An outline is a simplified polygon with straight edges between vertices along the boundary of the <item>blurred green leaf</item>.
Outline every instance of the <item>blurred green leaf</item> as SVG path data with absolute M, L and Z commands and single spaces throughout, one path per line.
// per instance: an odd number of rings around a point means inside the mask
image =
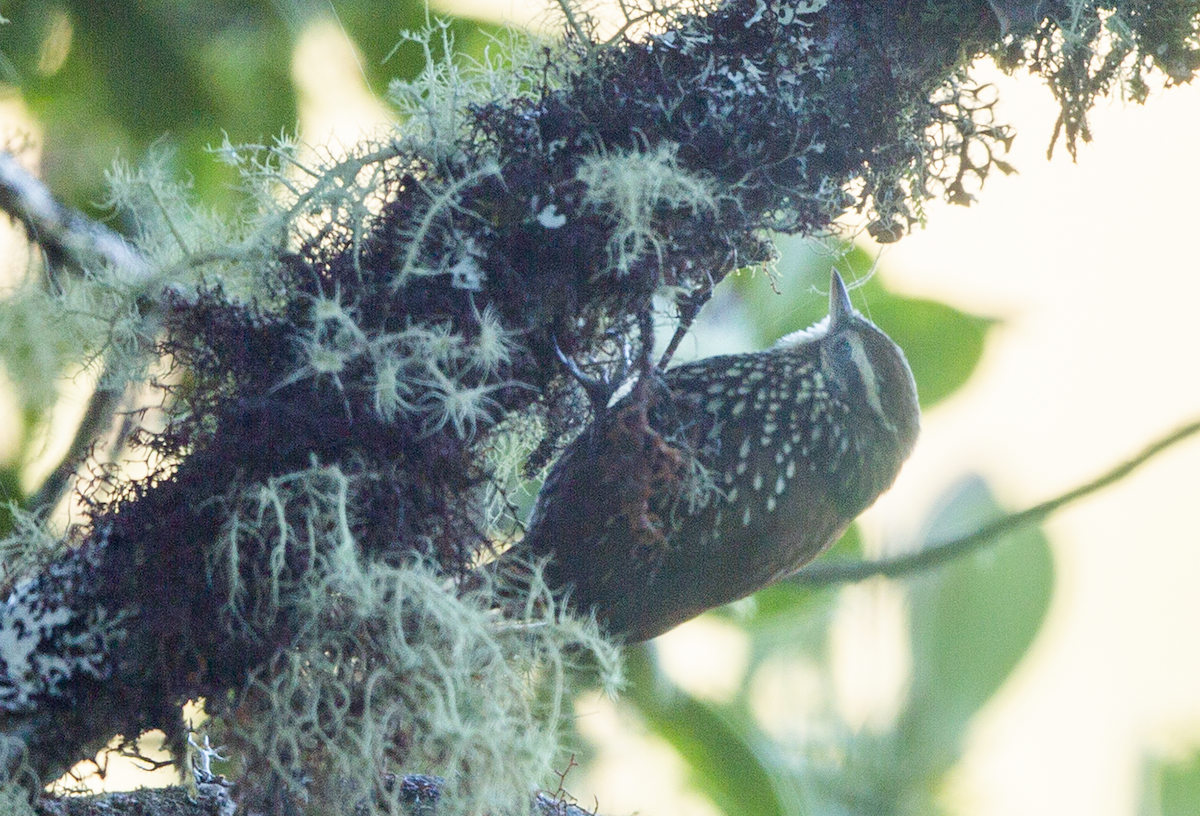
M 1179 761 L 1152 760 L 1148 765 L 1144 778 L 1140 816 L 1194 816 L 1200 813 L 1200 752 Z
M 359 66 L 368 85 L 380 96 L 392 78 L 412 78 L 425 67 L 420 47 L 403 47 L 385 62 L 403 31 L 426 26 L 426 7 L 420 0 L 337 0 L 331 3 L 283 2 L 276 0 L 104 0 L 14 0 L 3 8 L 11 23 L 0 27 L 0 80 L 17 88 L 45 130 L 45 178 L 58 197 L 97 216 L 96 203 L 105 199 L 104 173 L 118 157 L 136 164 L 151 144 L 164 139 L 177 149 L 178 175 L 192 177 L 198 196 L 208 204 L 233 204 L 236 173 L 207 154 L 205 147 L 220 144 L 225 133 L 235 143 L 259 143 L 295 129 L 297 113 L 291 75 L 294 41 L 311 23 L 330 16 L 362 53 Z M 497 29 L 466 20 L 451 23 L 456 52 L 478 58 Z
M 211 201 L 226 197 L 235 175 L 204 152 L 205 145 L 220 143 L 223 130 L 235 140 L 259 141 L 295 124 L 295 104 L 290 82 L 290 35 L 270 3 L 220 2 L 197 4 L 176 0 L 95 2 L 91 0 L 62 0 L 52 3 L 24 0 L 5 8 L 13 23 L 0 29 L 0 47 L 12 66 L 7 79 L 15 84 L 46 132 L 45 177 L 58 195 L 79 208 L 90 209 L 104 197 L 103 173 L 118 156 L 135 163 L 151 144 L 164 137 L 180 149 L 180 171 L 192 175 L 201 194 Z M 227 47 L 242 32 L 256 44 L 252 51 Z
M 779 771 L 781 761 L 776 746 L 756 730 L 748 717 L 739 717 L 736 725 L 712 707 L 689 696 L 660 674 L 652 653 L 652 646 L 644 645 L 627 650 L 626 670 L 630 682 L 624 700 L 634 705 L 655 734 L 669 742 L 691 768 L 693 785 L 729 816 L 782 816 L 802 813 L 798 792 L 788 787 L 787 776 Z
M 862 543 L 858 524 L 855 522 L 850 525 L 842 536 L 824 554 L 842 558 L 861 558 L 863 554 Z
M 899 728 L 907 743 L 935 758 L 955 759 L 966 724 L 1003 683 L 1033 641 L 1049 605 L 1053 584 L 1053 563 L 1047 541 L 1039 529 L 1028 529 L 1007 535 L 988 551 L 947 564 L 913 580 L 910 593 L 911 637 L 914 666 L 910 701 Z M 974 529 L 1001 513 L 983 480 L 971 476 L 953 489 L 928 526 L 927 541 L 943 540 Z
M 987 331 L 996 322 L 988 318 L 966 314 L 942 303 L 897 295 L 885 289 L 878 276 L 870 276 L 874 262 L 862 248 L 854 247 L 837 260 L 838 268 L 848 283 L 867 278 L 867 283 L 851 291 L 855 305 L 903 348 L 914 374 L 922 406 L 926 409 L 949 396 L 966 382 L 980 360 Z M 809 326 L 826 315 L 829 277 L 835 258 L 831 252 L 817 252 L 812 241 L 781 241 L 780 275 L 774 282 L 768 282 L 763 275 L 742 274 L 729 278 L 746 305 L 758 344 L 765 347 L 784 335 Z
M 12 533 L 14 526 L 13 507 L 18 506 L 25 499 L 22 483 L 23 462 L 0 465 L 0 538 L 4 538 Z
M 751 639 L 752 663 L 764 659 L 779 648 L 785 648 L 790 652 L 799 650 L 811 653 L 819 652 L 824 639 L 824 624 L 835 595 L 821 590 L 787 583 L 780 583 L 760 590 L 749 598 L 705 613 L 723 618 L 743 630 Z
M 877 277 L 861 289 L 870 317 L 903 349 L 912 369 L 922 407 L 927 408 L 943 400 L 965 384 L 981 359 L 986 332 L 994 322 L 986 318 L 969 315 L 937 302 L 898 296 L 884 290 Z

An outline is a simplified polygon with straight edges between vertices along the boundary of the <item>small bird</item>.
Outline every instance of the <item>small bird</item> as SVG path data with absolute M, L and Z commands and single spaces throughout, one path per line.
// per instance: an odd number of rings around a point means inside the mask
M 915 382 L 901 348 L 853 307 L 841 276 L 832 273 L 829 316 L 808 329 L 786 336 L 764 352 L 710 358 L 669 369 L 657 380 L 643 377 L 629 395 L 610 407 L 564 451 L 545 479 L 517 554 L 548 559 L 544 576 L 551 588 L 569 589 L 570 603 L 580 611 L 593 610 L 611 634 L 632 642 L 652 638 L 704 611 L 748 595 L 791 574 L 825 550 L 893 482 L 914 446 L 920 424 Z

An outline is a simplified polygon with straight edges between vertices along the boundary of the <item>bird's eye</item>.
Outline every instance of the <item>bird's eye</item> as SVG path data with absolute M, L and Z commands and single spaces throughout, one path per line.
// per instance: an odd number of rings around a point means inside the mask
M 853 346 L 848 336 L 842 335 L 834 338 L 830 348 L 832 362 L 838 365 L 846 365 L 851 362 L 853 354 Z

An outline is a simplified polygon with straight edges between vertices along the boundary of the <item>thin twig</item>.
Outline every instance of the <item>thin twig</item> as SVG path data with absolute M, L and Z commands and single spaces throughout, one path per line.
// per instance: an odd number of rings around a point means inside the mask
M 148 275 L 151 265 L 146 257 L 114 231 L 57 201 L 43 182 L 27 170 L 10 154 L 0 152 L 0 208 L 24 226 L 30 239 L 46 250 L 51 262 L 68 265 L 81 270 L 100 264 L 112 266 L 131 278 Z M 34 509 L 57 504 L 67 489 L 71 477 L 97 438 L 111 426 L 122 392 L 105 387 L 103 374 L 99 386 L 89 400 L 83 419 L 65 455 L 40 487 L 28 500 L 27 506 Z
M 668 345 L 664 351 L 658 363 L 658 368 L 664 371 L 678 349 L 680 344 L 692 327 L 694 321 L 699 312 L 712 296 L 713 291 L 711 283 L 706 289 L 689 297 L 682 299 L 678 306 L 679 316 L 679 323 Z
M 565 19 L 568 27 L 581 45 L 587 45 L 591 43 L 591 39 L 588 34 L 583 25 L 576 17 L 574 5 L 566 0 L 557 0 L 557 4 Z
M 25 503 L 30 509 L 51 508 L 58 504 L 68 488 L 72 477 L 80 464 L 90 452 L 93 444 L 112 426 L 114 416 L 123 396 L 123 391 L 107 388 L 101 383 L 90 398 L 83 417 L 67 451 L 53 470 Z
M 13 155 L 0 152 L 0 208 L 22 224 L 33 242 L 37 243 L 59 260 L 81 270 L 101 262 L 131 273 L 141 273 L 149 268 L 147 260 L 114 231 L 57 201 L 43 183 L 21 165 Z
M 811 564 L 786 580 L 792 583 L 807 586 L 823 586 L 858 582 L 875 576 L 898 577 L 934 567 L 975 551 L 1005 535 L 1039 523 L 1061 508 L 1117 482 L 1162 452 L 1200 432 L 1200 419 L 1185 425 L 1149 445 L 1135 456 L 1094 479 L 1059 496 L 1022 511 L 1005 516 L 983 526 L 967 535 L 934 544 L 912 553 L 871 561 L 844 559 L 830 559 Z

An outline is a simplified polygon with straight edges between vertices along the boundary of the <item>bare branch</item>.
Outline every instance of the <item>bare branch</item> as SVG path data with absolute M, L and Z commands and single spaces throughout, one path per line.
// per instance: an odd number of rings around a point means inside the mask
M 1189 423 L 1149 445 L 1136 455 L 1094 479 L 1063 494 L 1022 511 L 1007 515 L 983 526 L 968 535 L 933 544 L 915 552 L 873 561 L 861 561 L 849 559 L 828 559 L 813 563 L 789 578 L 788 582 L 805 586 L 825 586 L 858 582 L 875 576 L 898 577 L 933 568 L 975 551 L 1003 536 L 1042 522 L 1057 510 L 1119 481 L 1162 452 L 1200 432 L 1200 419 Z
M 101 224 L 58 202 L 43 183 L 21 165 L 13 155 L 0 152 L 0 208 L 22 224 L 26 229 L 31 241 L 36 242 L 61 261 L 81 269 L 100 262 L 130 272 L 142 272 L 149 267 L 147 260 L 118 234 Z
M 148 260 L 119 235 L 100 223 L 64 205 L 56 199 L 43 182 L 28 171 L 10 153 L 0 153 L 0 208 L 24 226 L 31 241 L 37 243 L 52 256 L 52 260 L 81 270 L 98 263 L 112 266 L 135 276 L 146 275 L 150 266 Z M 124 392 L 103 387 L 103 382 L 92 395 L 80 425 L 65 455 L 39 488 L 29 499 L 28 506 L 38 508 L 56 505 L 69 487 L 70 478 L 97 438 L 109 428 Z

